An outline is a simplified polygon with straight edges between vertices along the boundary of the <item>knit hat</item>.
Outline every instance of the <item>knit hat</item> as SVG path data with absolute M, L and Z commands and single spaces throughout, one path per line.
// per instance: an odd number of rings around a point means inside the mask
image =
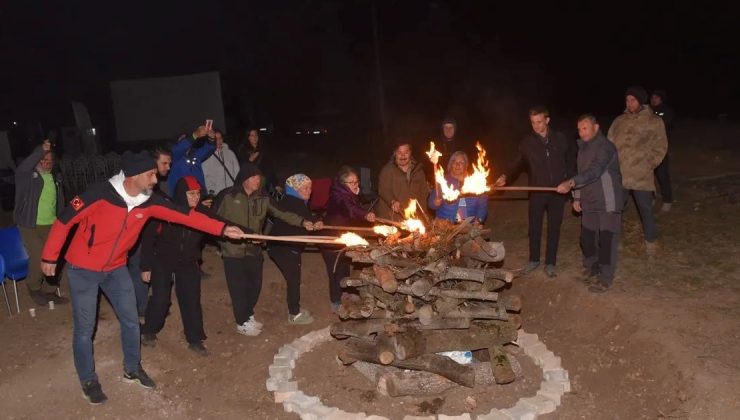
M 640 86 L 631 86 L 625 91 L 625 96 L 632 96 L 636 98 L 640 104 L 645 104 L 648 99 L 648 95 L 645 89 Z
M 657 89 L 653 91 L 652 94 L 653 95 L 660 97 L 662 101 L 666 102 L 666 92 L 665 90 Z
M 286 180 L 286 186 L 289 186 L 296 190 L 298 190 L 308 183 L 309 185 L 312 181 L 307 175 L 301 173 L 290 176 Z
M 246 180 L 256 175 L 263 175 L 259 168 L 255 165 L 251 163 L 243 163 L 236 177 L 235 181 L 235 185 L 240 185 Z
M 144 151 L 137 153 L 127 151 L 122 154 L 121 167 L 125 177 L 131 177 L 156 168 L 157 166 L 156 162 L 149 152 Z
M 451 117 L 447 117 L 443 119 L 441 125 L 443 126 L 446 124 L 452 124 L 456 129 L 457 127 L 457 123 L 455 118 Z

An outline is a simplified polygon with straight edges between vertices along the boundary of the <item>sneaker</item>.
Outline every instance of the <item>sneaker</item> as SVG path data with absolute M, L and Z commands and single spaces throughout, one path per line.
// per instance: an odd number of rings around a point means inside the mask
M 598 282 L 598 277 L 599 272 L 595 270 L 585 268 L 582 273 L 581 280 L 584 283 L 589 284 L 593 284 Z
M 524 275 L 528 274 L 533 271 L 538 267 L 539 267 L 539 262 L 537 261 L 530 261 L 527 265 L 527 266 L 522 269 L 522 274 Z
M 197 342 L 193 343 L 189 343 L 187 348 L 201 356 L 208 356 L 208 352 L 206 348 L 203 344 L 202 342 Z
M 295 325 L 304 325 L 311 324 L 314 320 L 314 319 L 308 310 L 303 310 L 295 315 L 289 314 L 288 319 L 288 324 Z
M 141 335 L 141 345 L 147 347 L 155 347 L 156 345 L 157 338 L 156 334 L 149 334 L 145 333 Z
M 103 393 L 102 388 L 98 381 L 89 381 L 82 385 L 83 397 L 88 400 L 91 405 L 99 405 L 107 401 L 107 396 Z
M 261 329 L 253 322 L 251 317 L 250 320 L 245 322 L 241 325 L 237 325 L 237 332 L 244 335 L 249 336 L 257 336 L 261 333 Z
M 550 264 L 549 264 L 545 266 L 544 270 L 547 276 L 552 278 L 557 276 L 557 274 L 555 270 L 555 266 Z
M 599 281 L 588 288 L 589 291 L 593 293 L 599 294 L 604 293 L 608 291 L 611 285 L 602 281 Z
M 658 242 L 656 241 L 650 242 L 645 240 L 646 252 L 648 256 L 649 257 L 653 257 L 657 256 L 658 252 Z
M 68 298 L 59 296 L 55 293 L 44 293 L 45 298 L 47 302 L 52 301 L 56 303 L 54 304 L 66 304 L 70 303 Z
M 255 319 L 254 315 L 252 315 L 251 317 L 250 315 L 249 321 L 257 326 L 257 328 L 262 329 L 263 327 L 263 323 L 260 322 Z
M 663 203 L 661 207 L 661 212 L 668 212 L 670 211 L 672 207 L 672 203 Z
M 132 383 L 137 383 L 141 386 L 148 389 L 154 389 L 156 386 L 155 382 L 148 376 L 140 365 L 136 372 L 124 372 L 123 379 L 125 382 Z

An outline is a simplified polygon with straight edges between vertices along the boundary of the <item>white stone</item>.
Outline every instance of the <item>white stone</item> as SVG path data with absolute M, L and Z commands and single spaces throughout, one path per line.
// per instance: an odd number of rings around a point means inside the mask
M 320 402 L 319 402 L 306 407 L 301 410 L 302 414 L 301 416 L 303 419 L 305 414 L 306 417 L 313 415 L 318 419 L 322 419 L 326 417 L 330 414 L 338 410 L 337 408 L 333 407 L 328 407 L 324 405 Z
M 281 392 L 278 391 L 274 392 L 274 397 L 275 403 L 282 403 L 289 398 L 294 394 L 297 392 L 301 392 L 299 391 L 289 391 Z
M 407 415 L 403 417 L 403 420 L 435 420 L 435 416 L 415 416 Z
M 537 395 L 542 396 L 551 400 L 555 403 L 556 407 L 557 406 L 561 405 L 562 401 L 562 393 L 557 391 L 549 390 L 543 390 L 541 389 L 537 391 Z
M 293 371 L 290 367 L 270 365 L 268 369 L 269 371 L 269 376 L 276 379 L 281 380 L 287 380 L 292 378 Z
M 513 407 L 501 410 L 502 413 L 508 416 L 513 420 L 535 420 L 538 415 L 536 411 L 531 407 L 525 404 L 519 402 Z
M 272 392 L 275 391 L 297 391 L 297 382 L 288 381 L 283 379 L 275 378 L 268 378 L 266 381 L 266 386 L 267 390 Z
M 539 338 L 537 334 L 533 334 L 527 333 L 522 330 L 519 330 L 518 333 L 517 343 L 523 348 L 528 347 L 540 342 Z
M 299 354 L 298 350 L 289 344 L 281 347 L 279 351 L 278 350 L 278 355 L 284 357 L 292 359 L 295 359 Z
M 524 349 L 525 354 L 526 354 L 530 357 L 537 363 L 540 358 L 545 356 L 551 353 L 544 344 L 540 343 Z
M 365 420 L 390 420 L 389 418 L 376 415 L 370 415 L 372 416 L 368 416 Z
M 300 338 L 295 340 L 291 343 L 291 346 L 295 348 L 298 352 L 298 355 L 302 354 L 312 349 L 312 344 L 308 340 L 304 340 Z
M 567 371 L 561 368 L 559 369 L 543 369 L 543 376 L 546 381 L 552 380 L 556 380 L 561 381 L 569 380 L 569 376 Z
M 464 413 L 464 414 L 456 416 L 449 416 L 441 414 L 438 414 L 437 419 L 438 420 L 471 420 L 471 417 L 469 413 Z
M 476 416 L 476 420 L 510 420 L 511 418 L 500 411 L 500 410 L 496 409 L 492 409 L 489 413 Z
M 530 406 L 540 415 L 549 413 L 554 412 L 557 406 L 554 401 L 545 397 L 540 395 L 533 396 L 535 397 L 521 398 L 519 402 Z
M 550 354 L 540 358 L 539 361 L 539 366 L 544 370 L 555 370 L 562 369 L 561 358 L 555 355 L 550 352 Z
M 291 368 L 295 368 L 295 359 L 282 356 L 278 355 L 275 355 L 273 359 L 273 365 L 278 366 L 285 366 Z
M 338 410 L 334 412 L 323 418 L 323 420 L 363 420 L 367 417 L 364 412 L 356 413 L 351 413 L 345 412 L 341 410 Z
M 292 412 L 300 414 L 309 407 L 316 404 L 320 404 L 320 400 L 316 397 L 308 396 L 303 393 L 299 391 L 294 394 L 284 401 L 283 405 L 286 412 Z

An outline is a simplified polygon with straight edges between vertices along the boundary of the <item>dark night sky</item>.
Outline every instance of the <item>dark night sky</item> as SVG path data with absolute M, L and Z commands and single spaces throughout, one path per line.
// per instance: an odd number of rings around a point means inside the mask
M 344 1 L 247 1 L 225 2 L 194 0 L 135 2 L 78 1 L 50 2 L 28 0 L 5 2 L 1 9 L 0 48 L 3 59 L 0 90 L 0 129 L 11 120 L 38 121 L 49 127 L 72 124 L 70 98 L 86 102 L 95 124 L 111 125 L 110 80 L 221 71 L 226 113 L 240 126 L 255 118 L 294 122 L 312 115 L 338 115 L 354 127 L 378 128 L 377 89 L 373 50 L 370 0 Z M 698 6 L 688 6 L 689 2 L 547 2 L 546 6 L 521 1 L 505 7 L 494 1 L 376 1 L 384 86 L 392 127 L 433 122 L 450 112 L 472 122 L 511 118 L 534 103 L 545 102 L 555 114 L 568 115 L 589 111 L 612 116 L 622 111 L 624 89 L 631 84 L 668 89 L 669 99 L 683 116 L 709 116 L 738 112 L 740 61 L 736 44 L 738 7 L 726 2 L 703 2 Z

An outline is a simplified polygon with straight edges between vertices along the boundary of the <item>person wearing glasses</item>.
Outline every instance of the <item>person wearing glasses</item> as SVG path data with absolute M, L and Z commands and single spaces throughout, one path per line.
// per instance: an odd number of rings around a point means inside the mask
M 342 166 L 332 185 L 326 213 L 323 224 L 330 225 L 353 226 L 367 226 L 375 221 L 375 214 L 362 206 L 359 197 L 359 177 L 356 171 L 348 166 Z M 341 279 L 349 276 L 351 268 L 349 258 L 340 254 L 337 248 L 323 248 L 322 253 L 327 269 L 330 287 L 330 298 L 332 311 L 336 312 L 341 305 L 342 291 L 340 284 Z

